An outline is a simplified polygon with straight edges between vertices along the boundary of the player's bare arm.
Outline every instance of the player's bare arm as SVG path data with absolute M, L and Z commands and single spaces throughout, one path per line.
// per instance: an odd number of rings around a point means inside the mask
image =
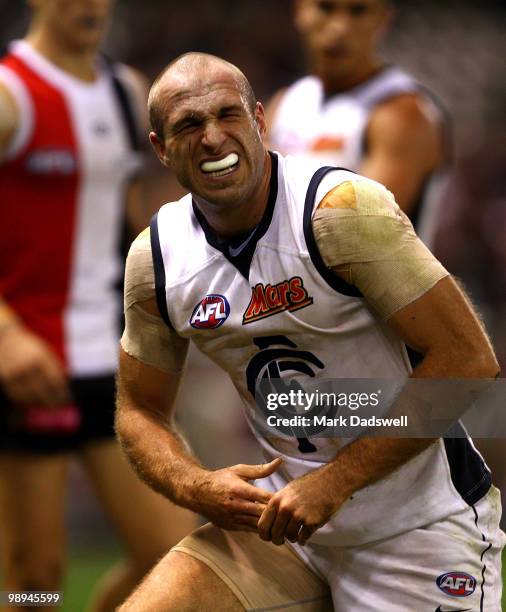
M 252 485 L 248 481 L 267 476 L 279 467 L 280 459 L 262 466 L 238 465 L 214 471 L 206 470 L 192 454 L 184 440 L 178 433 L 173 422 L 175 401 L 181 375 L 184 365 L 188 343 L 169 329 L 160 317 L 154 296 L 154 283 L 148 233 L 144 232 L 134 243 L 127 261 L 125 301 L 126 330 L 122 340 L 118 386 L 118 402 L 116 429 L 124 450 L 139 474 L 150 486 L 176 503 L 201 514 L 220 527 L 232 530 L 256 531 L 257 521 L 272 494 Z
M 374 111 L 366 131 L 367 152 L 359 173 L 383 184 L 394 193 L 397 202 L 403 211 L 409 215 L 414 205 L 416 196 L 421 191 L 424 181 L 431 172 L 441 164 L 446 154 L 444 147 L 443 134 L 440 117 L 432 103 L 412 94 L 397 97 L 382 104 Z
M 412 373 L 412 378 L 492 378 L 498 375 L 499 368 L 490 343 L 476 314 L 461 289 L 416 237 L 405 217 L 396 207 L 391 195 L 381 186 L 366 182 L 354 185 L 344 184 L 326 195 L 314 217 L 314 228 L 324 260 L 347 282 L 353 281 L 367 300 L 370 296 L 371 306 L 407 344 L 424 353 L 424 359 Z M 259 522 L 259 534 L 264 539 L 282 545 L 284 538 L 304 544 L 314 531 L 325 524 L 354 492 L 381 479 L 434 443 L 436 439 L 422 438 L 410 439 L 362 438 L 343 448 L 332 462 L 292 482 L 273 496 Z M 328 231 L 333 213 L 339 220 L 337 233 L 353 231 L 361 240 L 345 246 L 351 250 L 343 259 L 338 255 L 334 236 L 334 247 L 328 243 L 333 231 L 318 233 L 325 224 Z M 374 251 L 360 252 L 360 241 L 374 246 Z M 398 295 L 385 296 L 386 287 L 391 287 Z M 367 215 L 356 214 L 362 207 L 367 209 Z M 387 241 L 383 249 L 381 241 Z

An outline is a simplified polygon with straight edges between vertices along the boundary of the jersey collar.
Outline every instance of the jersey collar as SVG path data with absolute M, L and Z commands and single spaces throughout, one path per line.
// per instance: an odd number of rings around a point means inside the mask
M 271 172 L 268 201 L 264 213 L 260 222 L 253 231 L 248 233 L 250 237 L 245 245 L 236 256 L 232 255 L 230 247 L 232 247 L 232 253 L 240 242 L 244 242 L 247 236 L 231 239 L 220 237 L 210 226 L 202 213 L 198 208 L 194 200 L 192 200 L 192 204 L 193 212 L 201 227 L 208 243 L 214 248 L 220 251 L 229 262 L 248 280 L 251 263 L 255 252 L 257 243 L 266 233 L 271 223 L 277 198 L 278 188 L 278 160 L 277 155 L 270 151 L 269 152 L 271 159 Z

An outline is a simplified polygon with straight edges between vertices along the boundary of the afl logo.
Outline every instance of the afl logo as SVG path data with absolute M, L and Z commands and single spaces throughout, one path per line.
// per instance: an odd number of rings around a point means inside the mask
M 190 320 L 190 324 L 193 328 L 200 329 L 215 329 L 222 325 L 228 317 L 230 313 L 230 306 L 227 300 L 224 296 L 217 294 L 209 294 L 199 303 L 195 306 Z
M 467 597 L 474 593 L 476 586 L 476 579 L 472 576 L 463 572 L 449 572 L 439 576 L 436 581 L 437 585 L 445 594 L 456 597 Z

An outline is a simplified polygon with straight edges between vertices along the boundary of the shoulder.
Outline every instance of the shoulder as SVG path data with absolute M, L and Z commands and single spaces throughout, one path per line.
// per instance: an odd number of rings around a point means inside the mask
M 320 80 L 313 76 L 304 76 L 287 86 L 276 91 L 269 101 L 266 108 L 268 123 L 273 121 L 277 114 L 281 111 L 288 105 L 296 104 L 297 108 L 300 103 L 301 99 L 312 99 L 316 96 L 320 96 L 322 91 L 322 85 Z
M 347 180 L 341 181 L 333 186 L 324 185 L 317 198 L 316 209 L 320 212 L 339 217 L 381 217 L 401 220 L 401 211 L 392 193 L 380 183 L 361 176 L 348 174 Z
M 129 306 L 136 302 L 142 302 L 153 298 L 155 284 L 153 262 L 151 249 L 150 232 L 149 227 L 140 233 L 132 243 L 127 258 L 125 273 L 125 287 L 124 291 L 125 305 Z
M 151 239 L 150 228 L 147 227 L 135 238 L 130 247 L 127 259 L 127 275 L 134 268 L 138 268 L 140 267 L 146 269 L 147 265 L 151 270 L 152 268 Z
M 130 252 L 136 252 L 145 250 L 147 248 L 151 249 L 151 235 L 150 228 L 148 225 L 145 229 L 141 231 L 133 241 L 130 248 Z
M 368 129 L 371 136 L 377 135 L 383 137 L 410 136 L 426 137 L 427 135 L 439 132 L 442 118 L 436 106 L 428 97 L 416 92 L 411 92 L 398 95 L 379 104 L 371 114 Z
M 344 168 L 336 168 L 325 166 L 313 161 L 309 162 L 305 159 L 290 155 L 285 157 L 279 156 L 284 181 L 289 192 L 294 194 L 294 198 L 305 202 L 306 207 L 310 205 L 314 215 L 317 210 L 325 215 L 356 217 L 363 215 L 373 215 L 389 217 L 397 217 L 401 212 L 393 194 L 381 183 Z

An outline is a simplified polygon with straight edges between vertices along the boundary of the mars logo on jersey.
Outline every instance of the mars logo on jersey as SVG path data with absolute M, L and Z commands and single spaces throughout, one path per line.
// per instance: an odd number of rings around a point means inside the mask
M 320 152 L 332 150 L 341 150 L 344 148 L 345 142 L 344 138 L 340 136 L 321 136 L 314 140 L 311 144 L 311 150 L 316 152 Z
M 201 302 L 197 304 L 193 311 L 190 321 L 191 326 L 197 329 L 214 329 L 222 325 L 228 317 L 230 313 L 230 306 L 227 300 L 224 296 L 217 294 L 208 294 Z
M 259 283 L 252 288 L 252 295 L 249 303 L 243 315 L 243 325 L 254 322 L 260 319 L 274 315 L 285 310 L 294 311 L 313 304 L 313 298 L 309 296 L 303 285 L 303 279 L 297 276 L 273 285 Z
M 467 597 L 474 593 L 476 586 L 476 579 L 472 576 L 463 572 L 457 572 L 448 572 L 439 576 L 436 581 L 437 585 L 445 594 L 456 597 Z

